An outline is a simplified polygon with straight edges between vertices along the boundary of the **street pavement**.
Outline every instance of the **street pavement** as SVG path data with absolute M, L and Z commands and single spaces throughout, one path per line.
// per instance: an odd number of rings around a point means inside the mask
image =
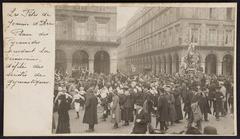
M 113 123 L 111 123 L 111 117 L 110 115 L 106 121 L 101 120 L 102 113 L 102 109 L 98 107 L 98 123 L 95 127 L 95 131 L 93 133 L 89 133 L 85 132 L 88 128 L 88 125 L 82 123 L 84 112 L 84 110 L 80 110 L 80 115 L 79 119 L 76 119 L 76 114 L 74 110 L 73 109 L 69 111 L 70 121 L 70 129 L 72 134 L 77 134 L 81 133 L 88 134 L 115 134 L 130 134 L 131 131 L 133 126 L 133 122 L 132 124 L 131 122 L 129 126 L 122 126 L 123 122 L 121 123 L 120 124 L 118 129 L 113 129 Z M 209 121 L 207 122 L 203 121 L 202 123 L 202 127 L 208 126 L 212 126 L 216 128 L 217 128 L 218 134 L 223 135 L 233 135 L 234 133 L 234 118 L 232 114 L 229 114 L 225 117 L 221 117 L 219 121 L 217 121 L 213 115 L 209 115 Z M 174 125 L 169 126 L 169 129 L 168 129 L 166 134 L 171 134 L 178 133 L 184 130 L 186 130 L 187 121 L 188 120 L 184 119 L 179 123 L 174 123 Z M 55 122 L 57 128 L 57 123 L 58 115 L 55 111 L 54 116 Z M 152 116 L 152 125 L 155 129 L 155 118 L 156 117 Z M 158 130 L 160 125 L 159 124 L 157 128 Z M 55 130 L 53 130 L 53 133 L 55 133 Z

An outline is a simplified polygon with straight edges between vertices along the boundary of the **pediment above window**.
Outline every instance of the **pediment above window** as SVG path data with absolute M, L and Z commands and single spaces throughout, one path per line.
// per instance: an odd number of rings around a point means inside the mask
M 100 24 L 107 24 L 110 20 L 110 18 L 106 17 L 95 17 L 95 21 Z
M 88 17 L 86 16 L 74 16 L 74 21 L 78 22 L 79 23 L 84 23 L 88 21 Z
M 65 15 L 59 15 L 57 16 L 56 17 L 56 21 L 64 21 L 68 19 L 69 18 Z

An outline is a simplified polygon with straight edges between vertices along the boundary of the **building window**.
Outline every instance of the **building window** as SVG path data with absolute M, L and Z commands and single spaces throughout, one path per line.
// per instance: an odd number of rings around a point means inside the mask
M 173 9 L 169 9 L 168 16 L 168 23 L 171 23 L 173 19 L 172 10 Z
M 106 24 L 102 24 L 98 23 L 97 26 L 97 40 L 101 41 L 105 41 L 107 39 L 105 39 L 107 34 L 107 30 L 106 32 L 107 28 Z
M 209 41 L 209 44 L 212 45 L 216 44 L 217 40 L 217 33 L 216 29 L 209 29 L 209 39 L 208 37 Z
M 180 17 L 180 8 L 176 8 L 176 18 L 179 19 Z
M 199 43 L 199 28 L 191 28 L 190 33 L 190 39 L 191 43 Z
M 232 20 L 232 8 L 227 8 L 227 13 L 226 14 L 227 20 Z
M 75 28 L 75 35 L 77 36 L 75 36 L 77 40 L 86 40 L 88 36 L 87 29 L 87 22 L 88 18 L 86 17 L 76 17 L 74 18 Z
M 169 40 L 168 39 L 169 44 L 172 44 L 173 33 L 172 32 L 172 28 L 168 30 L 169 34 L 168 38 Z
M 178 44 L 176 45 L 181 44 L 180 35 L 180 26 L 178 25 L 176 26 L 175 27 L 175 36 L 174 40 L 176 43 L 174 44 Z
M 158 47 L 161 47 L 162 46 L 161 41 L 162 43 L 161 37 L 161 33 L 160 34 L 159 32 L 157 41 L 158 43 L 157 42 Z
M 63 20 L 61 21 L 56 21 L 56 38 L 59 39 L 67 39 L 67 22 Z
M 192 15 L 193 13 L 192 17 L 195 18 L 199 18 L 198 13 L 199 13 L 199 9 L 197 8 L 193 8 L 193 12 Z M 210 7 L 210 9 L 211 9 L 211 8 Z
M 212 19 L 216 19 L 216 9 L 214 8 L 210 8 L 209 14 L 209 18 Z
M 76 28 L 76 39 L 79 40 L 86 40 L 87 36 L 86 31 L 86 23 L 77 23 Z
M 146 38 L 145 41 L 145 45 L 147 52 L 149 49 L 148 38 Z
M 162 43 L 162 48 L 164 48 L 167 43 L 166 36 L 166 31 L 163 32 Z
M 158 38 L 157 40 L 157 35 L 154 35 L 154 48 L 157 48 L 158 42 L 157 44 Z
M 225 35 L 225 37 L 224 44 L 228 46 L 233 44 L 233 39 L 232 30 L 226 30 Z
M 108 38 L 108 33 L 107 35 L 108 31 L 108 26 L 107 26 L 110 20 L 110 18 L 100 17 L 95 17 L 97 30 L 96 32 L 96 36 L 98 41 L 106 41 Z M 129 37 L 131 37 L 130 35 Z

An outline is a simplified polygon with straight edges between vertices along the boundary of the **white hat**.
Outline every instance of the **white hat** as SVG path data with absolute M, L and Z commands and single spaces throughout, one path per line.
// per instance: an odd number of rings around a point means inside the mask
M 78 92 L 78 89 L 74 89 L 75 92 Z
M 105 93 L 101 93 L 100 95 L 102 98 L 106 98 L 107 96 L 107 94 Z
M 225 83 L 221 81 L 220 82 L 219 80 L 219 84 L 222 85 Z
M 58 91 L 62 91 L 62 87 L 58 87 Z
M 84 90 L 84 87 L 81 87 L 78 89 L 83 90 Z

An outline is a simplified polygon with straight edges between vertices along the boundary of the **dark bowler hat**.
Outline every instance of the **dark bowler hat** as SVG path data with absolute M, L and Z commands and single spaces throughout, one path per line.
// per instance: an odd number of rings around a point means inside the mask
M 186 132 L 186 134 L 201 134 L 201 133 L 197 128 L 193 127 L 189 127 Z
M 218 85 L 217 84 L 216 89 L 220 89 L 222 87 Z
M 202 134 L 214 134 L 212 135 L 217 134 L 217 129 L 214 127 L 210 126 L 206 126 L 204 129 L 204 133 Z

